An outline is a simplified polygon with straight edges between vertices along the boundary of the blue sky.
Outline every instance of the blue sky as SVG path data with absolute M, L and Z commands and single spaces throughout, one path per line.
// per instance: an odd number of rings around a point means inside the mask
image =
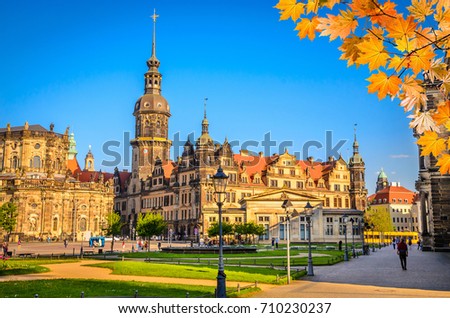
M 122 147 L 114 148 L 123 158 L 118 168 L 128 168 L 124 159 L 124 136 L 128 132 L 134 135 L 133 105 L 143 93 L 143 76 L 147 69 L 146 62 L 151 54 L 153 8 L 157 9 L 157 57 L 161 62 L 160 71 L 163 75 L 162 93 L 171 106 L 170 139 L 178 133 L 183 141 L 189 133 L 199 136 L 203 114 L 203 98 L 208 97 L 207 111 L 212 138 L 220 142 L 227 138 L 240 144 L 250 141 L 261 142 L 268 132 L 277 144 L 290 140 L 294 146 L 288 148 L 290 153 L 299 152 L 303 160 L 303 148 L 313 140 L 324 146 L 320 149 L 310 148 L 309 154 L 318 159 L 326 159 L 326 131 L 332 131 L 332 149 L 341 139 L 347 142 L 337 150 L 347 160 L 352 151 L 353 131 L 356 122 L 360 151 L 366 163 L 366 180 L 369 193 L 374 191 L 377 172 L 383 167 L 391 181 L 397 181 L 413 191 L 417 174 L 417 148 L 405 114 L 396 100 L 378 101 L 376 95 L 367 94 L 368 68 L 347 68 L 346 62 L 339 60 L 338 41 L 329 43 L 328 38 L 319 38 L 312 42 L 298 39 L 292 21 L 279 21 L 278 10 L 274 9 L 277 0 L 189 0 L 64 0 L 5 0 L 0 3 L 0 127 L 24 125 L 25 121 L 47 127 L 53 122 L 56 131 L 63 132 L 68 125 L 75 134 L 81 164 L 90 144 L 96 160 L 96 168 L 111 172 L 114 168 L 100 163 L 114 159 L 102 150 L 105 143 L 112 141 L 120 142 Z M 263 147 L 251 146 L 250 151 L 264 151 Z M 276 146 L 269 153 L 281 152 Z

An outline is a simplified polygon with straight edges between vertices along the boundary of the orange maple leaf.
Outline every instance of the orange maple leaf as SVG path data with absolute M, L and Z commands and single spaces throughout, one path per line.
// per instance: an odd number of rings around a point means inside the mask
M 427 47 L 416 51 L 410 55 L 410 66 L 415 74 L 417 74 L 424 71 L 428 71 L 431 67 L 431 61 L 435 58 L 436 54 L 434 52 L 433 48 L 430 46 Z
M 319 22 L 317 29 L 322 31 L 321 32 L 320 36 L 330 36 L 330 41 L 335 40 L 338 36 L 342 39 L 346 38 L 350 33 L 354 32 L 358 25 L 358 21 L 354 16 L 353 12 L 349 11 L 343 11 L 341 10 L 339 15 L 334 16 L 328 13 L 327 18 L 318 18 Z
M 417 142 L 418 145 L 422 146 L 421 151 L 421 156 L 426 156 L 431 154 L 436 157 L 440 155 L 446 148 L 446 139 L 442 138 L 440 138 L 436 132 L 432 131 L 425 131 L 423 135 L 421 136 Z
M 392 2 L 388 1 L 387 1 L 383 4 L 379 4 L 378 1 L 368 0 L 372 2 L 377 2 L 377 6 L 367 15 L 371 18 L 370 19 L 373 24 L 377 24 L 383 27 L 385 27 L 389 26 L 398 14 L 395 8 L 396 4 Z
M 441 174 L 446 174 L 450 173 L 450 154 L 443 154 L 438 160 L 436 165 L 440 167 L 439 170 Z
M 312 40 L 315 38 L 315 34 L 317 26 L 318 26 L 319 22 L 317 17 L 313 17 L 311 20 L 307 18 L 304 18 L 300 20 L 295 29 L 299 31 L 298 36 L 302 39 L 308 36 L 309 39 Z
M 388 77 L 385 73 L 380 71 L 378 74 L 372 74 L 367 80 L 371 83 L 368 87 L 369 93 L 373 93 L 377 92 L 377 95 L 380 100 L 384 98 L 388 95 L 392 96 L 396 95 L 399 90 L 400 86 L 402 82 L 400 78 L 394 75 Z
M 280 20 L 286 20 L 290 18 L 294 21 L 298 20 L 300 16 L 304 13 L 304 10 L 305 4 L 301 2 L 297 3 L 297 0 L 280 0 L 275 7 L 276 8 L 280 10 Z
M 450 119 L 450 101 L 446 100 L 443 104 L 439 105 L 437 111 L 432 117 L 436 122 L 437 125 L 446 124 Z
M 351 66 L 352 65 L 356 62 L 360 55 L 361 51 L 358 47 L 357 45 L 363 42 L 364 40 L 365 39 L 352 34 L 348 37 L 344 39 L 343 43 L 339 49 L 343 53 L 340 57 L 341 60 L 347 60 L 347 66 Z
M 415 36 L 415 32 L 417 24 L 411 16 L 405 19 L 399 15 L 396 19 L 392 19 L 391 23 L 387 24 L 386 28 L 390 37 L 394 39 L 409 39 Z
M 372 71 L 377 68 L 385 66 L 389 57 L 384 48 L 383 42 L 375 37 L 371 37 L 368 41 L 365 41 L 357 45 L 360 51 L 360 55 L 356 62 L 358 64 L 368 64 L 370 70 Z

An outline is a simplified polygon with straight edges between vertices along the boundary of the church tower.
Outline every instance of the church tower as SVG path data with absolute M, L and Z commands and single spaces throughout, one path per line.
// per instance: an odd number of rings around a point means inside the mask
M 86 153 L 85 162 L 84 171 L 95 171 L 94 165 L 95 161 L 94 162 L 94 157 L 91 150 L 91 146 L 89 146 L 89 150 L 87 154 Z
M 131 141 L 132 151 L 132 171 L 134 183 L 139 187 L 139 180 L 145 179 L 152 174 L 155 163 L 157 159 L 164 161 L 169 159 L 170 153 L 171 142 L 168 138 L 168 125 L 171 114 L 167 100 L 161 94 L 162 75 L 159 71 L 160 63 L 156 56 L 156 20 L 158 17 L 155 12 L 152 17 L 153 21 L 152 55 L 147 61 L 148 70 L 144 76 L 144 95 L 139 98 L 135 104 L 134 110 L 133 114 L 135 118 L 135 138 Z
M 197 139 L 196 146 L 196 157 L 198 166 L 202 167 L 205 166 L 211 166 L 215 165 L 214 152 L 215 149 L 213 140 L 209 134 L 209 123 L 206 114 L 206 103 L 208 99 L 206 97 L 204 100 L 204 117 L 202 121 L 202 132 L 201 136 Z
M 355 132 L 353 146 L 353 154 L 349 161 L 350 179 L 350 192 L 351 208 L 364 211 L 366 207 L 367 195 L 367 190 L 365 186 L 365 164 L 359 152 L 359 145 L 356 138 L 356 127 Z
M 381 170 L 377 178 L 376 187 L 376 192 L 380 191 L 388 186 L 388 178 L 386 174 L 383 169 L 382 167 Z

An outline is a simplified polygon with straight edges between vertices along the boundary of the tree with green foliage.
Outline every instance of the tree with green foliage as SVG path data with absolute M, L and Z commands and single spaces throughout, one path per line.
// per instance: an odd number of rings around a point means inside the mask
M 9 237 L 11 233 L 15 228 L 16 227 L 18 214 L 17 207 L 14 203 L 10 202 L 7 202 L 0 206 L 0 228 L 4 229 L 7 233 L 6 237 L 6 241 L 9 241 Z
M 394 231 L 395 229 L 393 225 L 392 220 L 390 214 L 388 210 L 375 211 L 369 206 L 366 211 L 365 214 L 365 219 L 368 224 L 374 226 L 372 227 L 373 231 L 378 231 L 382 236 L 382 233 L 387 232 Z
M 107 227 L 103 229 L 105 231 L 105 235 L 107 236 L 111 236 L 112 237 L 111 248 L 111 252 L 113 251 L 114 245 L 114 236 L 122 234 L 121 233 L 121 231 L 125 223 L 121 221 L 121 218 L 119 214 L 113 211 L 107 215 Z
M 167 228 L 167 224 L 164 220 L 162 216 L 158 214 L 148 213 L 140 214 L 137 221 L 136 232 L 141 236 L 148 238 L 149 240 L 148 250 L 150 250 L 150 240 L 152 236 L 158 236 L 163 234 Z
M 219 223 L 217 222 L 211 224 L 207 231 L 209 237 L 214 237 L 219 235 Z M 229 235 L 234 234 L 234 228 L 232 224 L 226 222 L 222 222 L 222 234 L 225 235 Z
M 267 232 L 266 231 L 263 225 L 257 225 L 256 223 L 252 222 L 247 222 L 249 223 L 237 224 L 236 224 L 235 228 L 235 232 L 242 235 L 245 235 L 246 239 L 246 241 L 249 241 L 249 236 L 252 236 L 252 240 L 250 242 L 254 242 L 254 237 L 255 235 L 259 236 L 263 235 Z

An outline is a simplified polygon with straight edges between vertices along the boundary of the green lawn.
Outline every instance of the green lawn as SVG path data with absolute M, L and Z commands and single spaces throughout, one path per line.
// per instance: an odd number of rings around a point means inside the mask
M 150 297 L 185 298 L 188 291 L 190 297 L 213 297 L 214 291 L 214 287 L 196 286 L 154 283 L 150 283 L 115 281 L 95 280 L 73 279 L 58 279 L 56 280 L 18 281 L 10 282 L 4 282 L 0 283 L 0 296 L 7 298 L 32 298 L 36 293 L 41 298 L 80 298 L 83 291 L 85 297 L 134 297 L 136 289 L 139 297 Z
M 85 266 L 102 267 L 112 269 L 113 274 L 120 275 L 152 276 L 157 277 L 171 277 L 180 278 L 203 279 L 215 280 L 217 276 L 217 266 L 198 266 L 164 264 L 137 262 L 129 261 L 125 262 L 118 261 Z M 258 282 L 262 283 L 277 284 L 277 275 L 281 276 L 286 275 L 286 272 L 268 268 L 238 267 L 234 266 L 225 268 L 228 281 Z M 283 283 L 282 279 L 279 283 Z

